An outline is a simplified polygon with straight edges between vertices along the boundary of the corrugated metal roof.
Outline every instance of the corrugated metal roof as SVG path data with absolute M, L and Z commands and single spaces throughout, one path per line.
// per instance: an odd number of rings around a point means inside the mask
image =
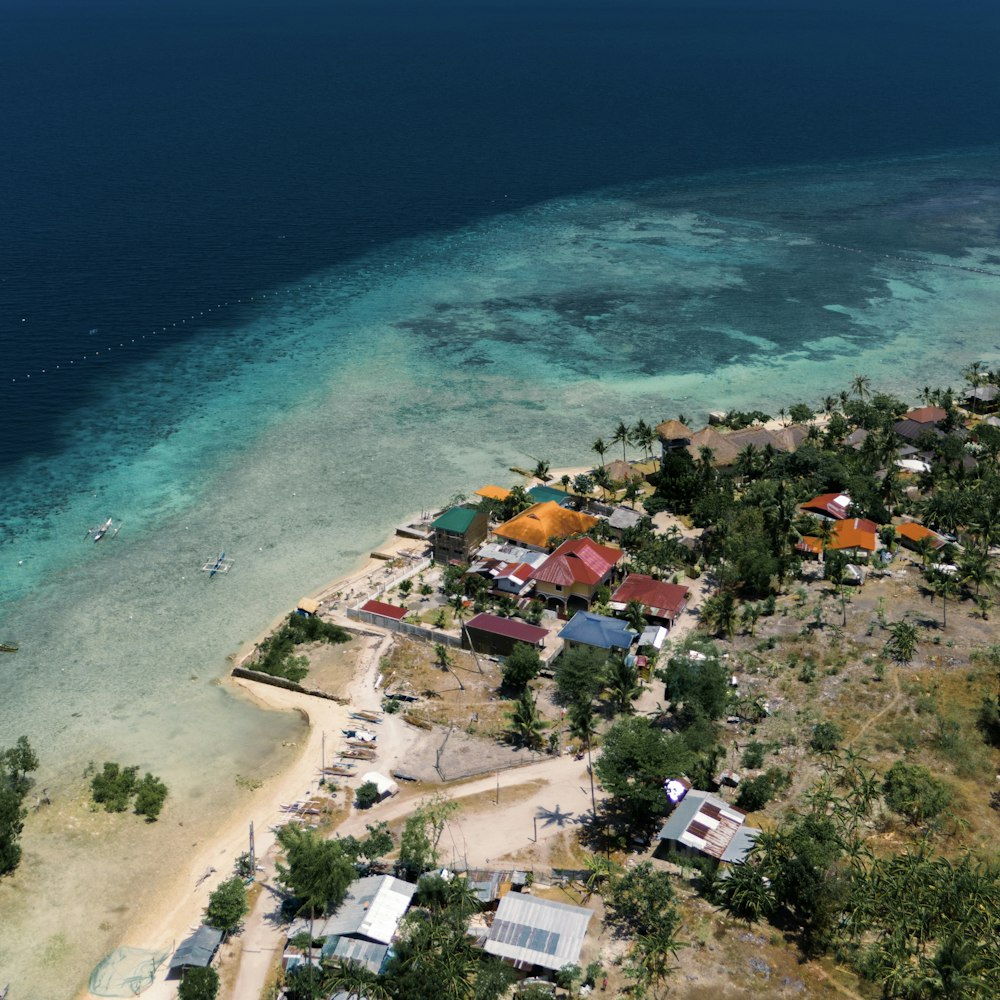
M 559 903 L 517 893 L 509 893 L 501 899 L 484 948 L 488 953 L 512 960 L 518 966 L 538 965 L 553 971 L 578 961 L 583 942 L 592 913 L 589 909 Z
M 389 951 L 389 945 L 351 937 L 335 936 L 329 938 L 323 949 L 323 957 L 328 959 L 332 957 L 362 965 L 374 973 L 379 973 Z
M 464 534 L 469 528 L 480 512 L 475 508 L 455 507 L 445 512 L 432 522 L 431 527 L 438 530 Z
M 636 633 L 629 630 L 626 622 L 589 612 L 579 611 L 560 632 L 560 637 L 566 640 L 573 641 L 603 649 L 621 648 L 628 649 Z
M 672 619 L 683 611 L 686 606 L 690 590 L 685 586 L 658 581 L 646 575 L 633 573 L 628 575 L 612 596 L 612 607 L 619 603 L 624 607 L 630 600 L 637 600 L 652 612 L 657 617 Z
M 327 937 L 336 935 L 360 937 L 385 944 L 391 941 L 416 889 L 415 885 L 387 875 L 369 877 L 357 880 L 349 887 L 348 893 L 337 912 L 327 919 L 319 936 Z
M 739 845 L 733 849 L 733 842 L 743 827 L 746 814 L 706 791 L 691 790 L 675 808 L 662 827 L 658 836 L 662 840 L 669 840 L 722 860 L 729 860 L 725 855 L 739 850 Z
M 369 600 L 362 606 L 360 610 L 396 620 L 403 620 L 408 612 L 408 608 L 396 606 L 383 602 L 375 600 Z
M 507 618 L 486 613 L 480 613 L 466 623 L 466 629 L 473 629 L 517 640 L 536 645 L 544 641 L 548 634 L 546 629 L 513 619 Z

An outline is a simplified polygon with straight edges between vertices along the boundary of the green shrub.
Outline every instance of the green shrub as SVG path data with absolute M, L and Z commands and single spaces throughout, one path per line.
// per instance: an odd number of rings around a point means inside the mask
M 138 767 L 134 766 L 123 768 L 116 762 L 105 762 L 102 771 L 94 776 L 91 782 L 91 792 L 94 802 L 103 806 L 107 812 L 125 812 L 137 788 Z
M 766 746 L 759 741 L 753 740 L 745 749 L 741 762 L 744 768 L 753 770 L 761 767 L 763 763 L 766 750 Z
M 766 773 L 755 778 L 744 780 L 740 785 L 735 804 L 739 808 L 748 812 L 755 812 L 760 810 L 773 798 L 787 787 L 790 783 L 790 775 L 785 771 L 779 768 L 771 768 Z
M 230 933 L 238 929 L 249 909 L 245 884 L 240 877 L 234 876 L 220 884 L 211 894 L 205 912 L 205 923 L 226 933 Z
M 843 734 L 836 724 L 829 722 L 823 722 L 814 726 L 810 740 L 810 749 L 819 752 L 829 752 L 835 750 L 841 745 Z
M 357 788 L 355 802 L 357 807 L 363 809 L 369 808 L 379 801 L 380 796 L 378 787 L 373 781 L 367 781 Z
M 887 773 L 883 783 L 883 796 L 889 808 L 914 823 L 924 822 L 939 815 L 950 803 L 952 795 L 944 783 L 937 779 L 923 766 L 897 761 Z
M 136 788 L 136 796 L 134 809 L 137 814 L 144 815 L 151 821 L 157 818 L 168 794 L 168 788 L 159 778 L 147 772 Z
M 218 994 L 219 986 L 219 977 L 215 969 L 209 966 L 204 968 L 189 968 L 185 973 L 178 990 L 178 1000 L 215 1000 Z

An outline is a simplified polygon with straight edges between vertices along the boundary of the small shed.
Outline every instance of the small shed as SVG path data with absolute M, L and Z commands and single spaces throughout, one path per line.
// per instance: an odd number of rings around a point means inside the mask
M 380 772 L 369 771 L 362 775 L 360 779 L 361 784 L 371 782 L 378 788 L 380 801 L 398 793 L 399 787 L 395 781 Z
M 192 967 L 206 967 L 210 964 L 223 937 L 223 931 L 203 924 L 192 935 L 185 939 L 177 949 L 172 958 L 169 967 L 170 971 Z
M 304 617 L 314 617 L 318 612 L 320 607 L 319 602 L 312 598 L 304 597 L 297 603 L 296 613 Z

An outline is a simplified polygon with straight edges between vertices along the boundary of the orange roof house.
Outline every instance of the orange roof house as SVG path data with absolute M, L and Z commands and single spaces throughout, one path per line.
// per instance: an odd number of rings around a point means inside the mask
M 877 525 L 870 520 L 858 518 L 837 521 L 833 526 L 832 536 L 827 545 L 827 551 L 863 550 L 869 553 L 876 551 L 877 545 Z M 804 536 L 796 546 L 800 551 L 819 556 L 823 552 L 822 540 L 813 536 Z
M 562 507 L 556 501 L 547 501 L 530 507 L 496 529 L 495 534 L 499 537 L 538 551 L 551 551 L 554 547 L 551 540 L 582 534 L 597 524 L 598 518 Z
M 829 518 L 833 518 L 838 520 L 846 518 L 851 504 L 851 498 L 846 494 L 828 493 L 817 496 L 801 505 L 802 510 Z
M 906 522 L 894 526 L 897 535 L 903 544 L 912 549 L 922 538 L 930 538 L 933 549 L 938 549 L 946 545 L 946 540 L 934 531 L 921 524 L 914 522 Z
M 485 498 L 500 501 L 505 500 L 510 494 L 510 490 L 496 485 L 486 485 L 475 491 L 475 495 Z

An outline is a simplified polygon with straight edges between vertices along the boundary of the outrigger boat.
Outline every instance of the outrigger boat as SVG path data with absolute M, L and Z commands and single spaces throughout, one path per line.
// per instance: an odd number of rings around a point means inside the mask
M 226 557 L 225 551 L 222 551 L 218 557 L 211 559 L 202 566 L 201 570 L 208 573 L 210 578 L 214 577 L 218 573 L 224 574 L 229 572 L 234 563 L 234 560 Z
M 116 526 L 113 518 L 109 516 L 106 521 L 99 525 L 89 528 L 83 539 L 92 538 L 95 543 L 110 535 L 113 539 L 121 529 L 121 522 Z
M 376 759 L 376 753 L 371 749 L 350 749 L 342 751 L 337 755 L 341 758 L 346 759 L 362 760 L 371 761 Z
M 0 641 L 0 652 L 13 653 L 17 652 L 19 648 L 18 643 L 10 641 Z
M 363 721 L 374 724 L 380 724 L 383 720 L 382 714 L 373 711 L 363 710 L 358 710 L 351 713 L 350 717 L 360 721 Z

